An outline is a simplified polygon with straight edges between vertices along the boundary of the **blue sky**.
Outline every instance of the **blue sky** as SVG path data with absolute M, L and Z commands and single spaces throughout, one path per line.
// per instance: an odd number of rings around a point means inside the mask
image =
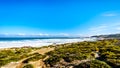
M 29 34 L 34 34 L 47 35 L 51 34 L 76 35 L 90 35 L 105 34 L 116 33 L 120 33 L 120 1 L 118 0 L 77 0 L 0 0 L 0 34 L 22 34 L 20 35 Z

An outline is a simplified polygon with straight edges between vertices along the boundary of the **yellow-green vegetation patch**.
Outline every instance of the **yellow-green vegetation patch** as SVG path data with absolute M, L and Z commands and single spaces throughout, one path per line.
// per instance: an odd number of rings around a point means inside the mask
M 52 67 L 60 65 L 59 63 L 62 59 L 63 60 L 65 61 L 62 63 L 67 62 L 66 65 L 70 63 L 72 63 L 72 61 L 77 60 L 80 62 L 80 61 L 85 60 L 86 62 L 88 61 L 92 61 L 96 59 L 101 61 L 101 63 L 105 64 L 105 63 L 111 66 L 112 67 L 119 67 L 120 63 L 116 63 L 116 65 L 111 65 L 111 62 L 106 59 L 112 59 L 116 60 L 117 58 L 119 61 L 120 57 L 119 59 L 120 55 L 119 56 L 120 52 L 120 40 L 112 39 L 108 39 L 108 40 L 92 41 L 87 41 L 75 43 L 67 44 L 63 44 L 56 47 L 54 51 L 51 51 L 45 54 L 50 56 L 49 57 L 49 58 L 44 61 L 47 64 L 45 65 L 50 65 L 50 67 Z M 77 65 L 75 64 L 73 63 L 73 65 Z M 95 61 L 98 62 L 100 61 Z M 109 68 L 109 66 L 107 67 Z
M 30 56 L 29 53 L 35 50 L 39 49 L 40 48 L 35 48 L 29 47 L 31 48 L 12 48 L 8 49 L 0 50 L 0 67 L 7 64 L 11 62 L 15 62 Z
M 46 57 L 46 55 L 42 55 L 38 53 L 34 53 L 32 54 L 31 54 L 29 58 L 25 59 L 22 63 L 29 63 L 31 61 L 36 61 L 42 59 Z

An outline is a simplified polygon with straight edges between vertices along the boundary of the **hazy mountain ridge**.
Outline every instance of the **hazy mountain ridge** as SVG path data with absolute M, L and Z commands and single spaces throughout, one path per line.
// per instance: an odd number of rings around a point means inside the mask
M 120 34 L 111 34 L 107 35 L 101 35 L 91 36 L 93 37 L 100 38 L 113 39 L 120 39 Z

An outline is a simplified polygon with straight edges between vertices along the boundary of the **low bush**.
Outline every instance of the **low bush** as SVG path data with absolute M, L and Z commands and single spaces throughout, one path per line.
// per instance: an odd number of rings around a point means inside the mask
M 23 66 L 23 68 L 34 68 L 32 64 L 25 64 L 27 65 Z
M 90 61 L 82 63 L 77 66 L 73 67 L 76 68 L 111 68 L 111 66 L 110 66 L 106 63 L 102 61 L 96 60 L 92 60 L 94 61 Z

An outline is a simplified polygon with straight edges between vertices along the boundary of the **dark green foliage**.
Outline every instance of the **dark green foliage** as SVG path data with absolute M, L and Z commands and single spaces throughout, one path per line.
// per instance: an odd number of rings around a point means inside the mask
M 114 59 L 107 59 L 106 62 L 114 68 L 120 68 L 120 59 L 116 59 L 118 58 Z
M 29 64 L 27 64 L 22 68 L 34 68 L 33 65 Z
M 67 62 L 72 62 L 74 60 L 72 58 L 68 56 L 69 57 L 63 57 L 63 59 Z
M 82 63 L 77 66 L 73 67 L 76 68 L 111 68 L 108 64 L 102 61 L 96 60 L 92 60 L 94 61 L 90 61 Z
M 44 64 L 49 64 L 51 66 L 55 65 L 55 64 L 61 60 L 61 58 L 56 56 L 51 56 L 53 57 L 50 57 L 44 61 L 46 63 Z

